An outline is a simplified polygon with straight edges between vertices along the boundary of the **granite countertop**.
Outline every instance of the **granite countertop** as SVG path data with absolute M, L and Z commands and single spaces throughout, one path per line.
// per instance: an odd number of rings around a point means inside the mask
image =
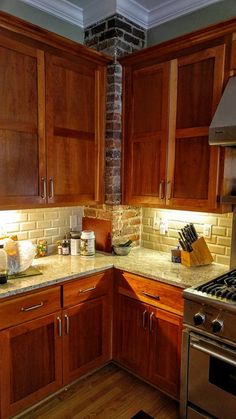
M 94 257 L 72 256 L 53 255 L 33 260 L 33 265 L 41 271 L 43 275 L 36 275 L 25 278 L 13 279 L 9 279 L 7 284 L 0 285 L 0 298 L 5 298 L 35 289 L 63 282 L 64 281 L 73 279 L 100 272 L 114 267 L 118 269 L 126 271 L 183 288 L 199 285 L 210 280 L 228 270 L 226 266 L 213 263 L 210 265 L 202 267 L 196 267 L 188 268 L 180 264 L 172 263 L 169 254 L 144 248 L 134 248 L 128 256 L 116 256 L 97 252 Z

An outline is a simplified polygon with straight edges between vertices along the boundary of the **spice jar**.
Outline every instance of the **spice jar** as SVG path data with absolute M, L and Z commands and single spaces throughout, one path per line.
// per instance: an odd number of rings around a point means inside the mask
M 47 241 L 43 239 L 39 239 L 41 240 L 38 240 L 37 247 L 37 257 L 43 257 L 47 255 L 48 251 Z
M 95 253 L 95 235 L 93 231 L 85 230 L 83 232 L 82 230 L 80 241 L 80 254 L 84 256 L 93 256 Z
M 62 255 L 69 255 L 70 253 L 70 244 L 69 240 L 65 239 L 66 240 L 63 240 L 61 245 L 62 247 Z

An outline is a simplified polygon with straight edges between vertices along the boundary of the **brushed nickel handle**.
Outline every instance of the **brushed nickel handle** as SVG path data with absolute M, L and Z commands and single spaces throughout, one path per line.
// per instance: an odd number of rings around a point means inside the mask
M 62 335 L 62 321 L 60 317 L 57 317 L 58 323 L 58 334 L 60 338 Z
M 171 181 L 167 181 L 166 184 L 166 199 L 169 200 L 171 199 L 172 185 Z
M 66 327 L 65 331 L 68 336 L 69 334 L 69 317 L 67 314 L 63 317 L 65 317 L 66 323 Z
M 233 359 L 222 354 L 218 353 L 196 343 L 192 342 L 190 344 L 191 347 L 196 349 L 202 352 L 207 354 L 208 355 L 215 357 L 215 358 L 225 362 L 226 363 L 235 367 L 236 367 L 236 361 Z
M 150 333 L 152 333 L 153 329 L 152 327 L 153 325 L 153 319 L 154 313 L 153 311 L 150 315 L 150 319 L 149 328 Z
M 160 300 L 160 296 L 158 295 L 154 295 L 144 291 L 140 292 L 145 296 L 159 301 Z
M 96 286 L 92 286 L 92 287 L 85 289 L 81 289 L 80 288 L 79 293 L 84 293 L 95 290 L 96 288 Z
M 142 323 L 143 329 L 146 329 L 146 316 L 147 310 L 144 310 L 144 311 L 142 315 Z
M 46 199 L 47 191 L 46 181 L 46 177 L 42 177 L 41 180 L 41 197 L 44 199 Z
M 159 199 L 162 199 L 160 200 L 164 199 L 164 185 L 165 181 L 163 180 L 161 180 L 159 186 Z
M 52 199 L 54 198 L 54 179 L 52 176 L 49 180 L 49 192 L 50 190 L 49 198 Z
M 21 311 L 26 312 L 33 310 L 34 310 L 43 306 L 44 304 L 45 303 L 41 302 L 38 304 L 33 306 L 27 307 L 23 307 L 22 306 Z

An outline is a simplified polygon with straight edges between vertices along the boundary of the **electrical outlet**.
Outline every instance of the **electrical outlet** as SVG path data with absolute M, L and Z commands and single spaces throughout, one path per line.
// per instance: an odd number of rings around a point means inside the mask
M 153 229 L 155 230 L 159 230 L 160 224 L 160 219 L 159 217 L 155 215 L 153 219 Z
M 168 220 L 166 219 L 160 219 L 160 223 L 159 227 L 160 233 L 161 235 L 165 235 L 168 231 Z
M 212 225 L 208 224 L 204 224 L 203 229 L 203 236 L 207 238 L 211 238 L 212 230 L 211 232 L 212 228 Z

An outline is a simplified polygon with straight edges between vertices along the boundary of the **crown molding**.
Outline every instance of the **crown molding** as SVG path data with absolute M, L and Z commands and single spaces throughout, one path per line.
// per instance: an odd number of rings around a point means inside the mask
M 67 0 L 20 0 L 23 2 L 31 6 L 39 9 L 58 18 L 80 27 L 83 27 L 83 9 L 79 7 Z
M 148 12 L 148 29 L 179 17 L 198 10 L 205 7 L 219 2 L 223 0 L 177 0 L 179 1 L 173 0 L 169 0 L 164 4 L 157 6 Z
M 134 0 L 87 0 L 84 8 L 75 5 L 68 0 L 20 0 L 23 2 L 31 6 L 69 22 L 82 28 L 85 28 L 98 22 L 116 13 L 118 13 L 142 27 L 148 29 L 181 16 L 195 11 L 202 8 L 221 1 L 223 0 L 167 0 L 156 6 L 151 9 L 148 9 Z

